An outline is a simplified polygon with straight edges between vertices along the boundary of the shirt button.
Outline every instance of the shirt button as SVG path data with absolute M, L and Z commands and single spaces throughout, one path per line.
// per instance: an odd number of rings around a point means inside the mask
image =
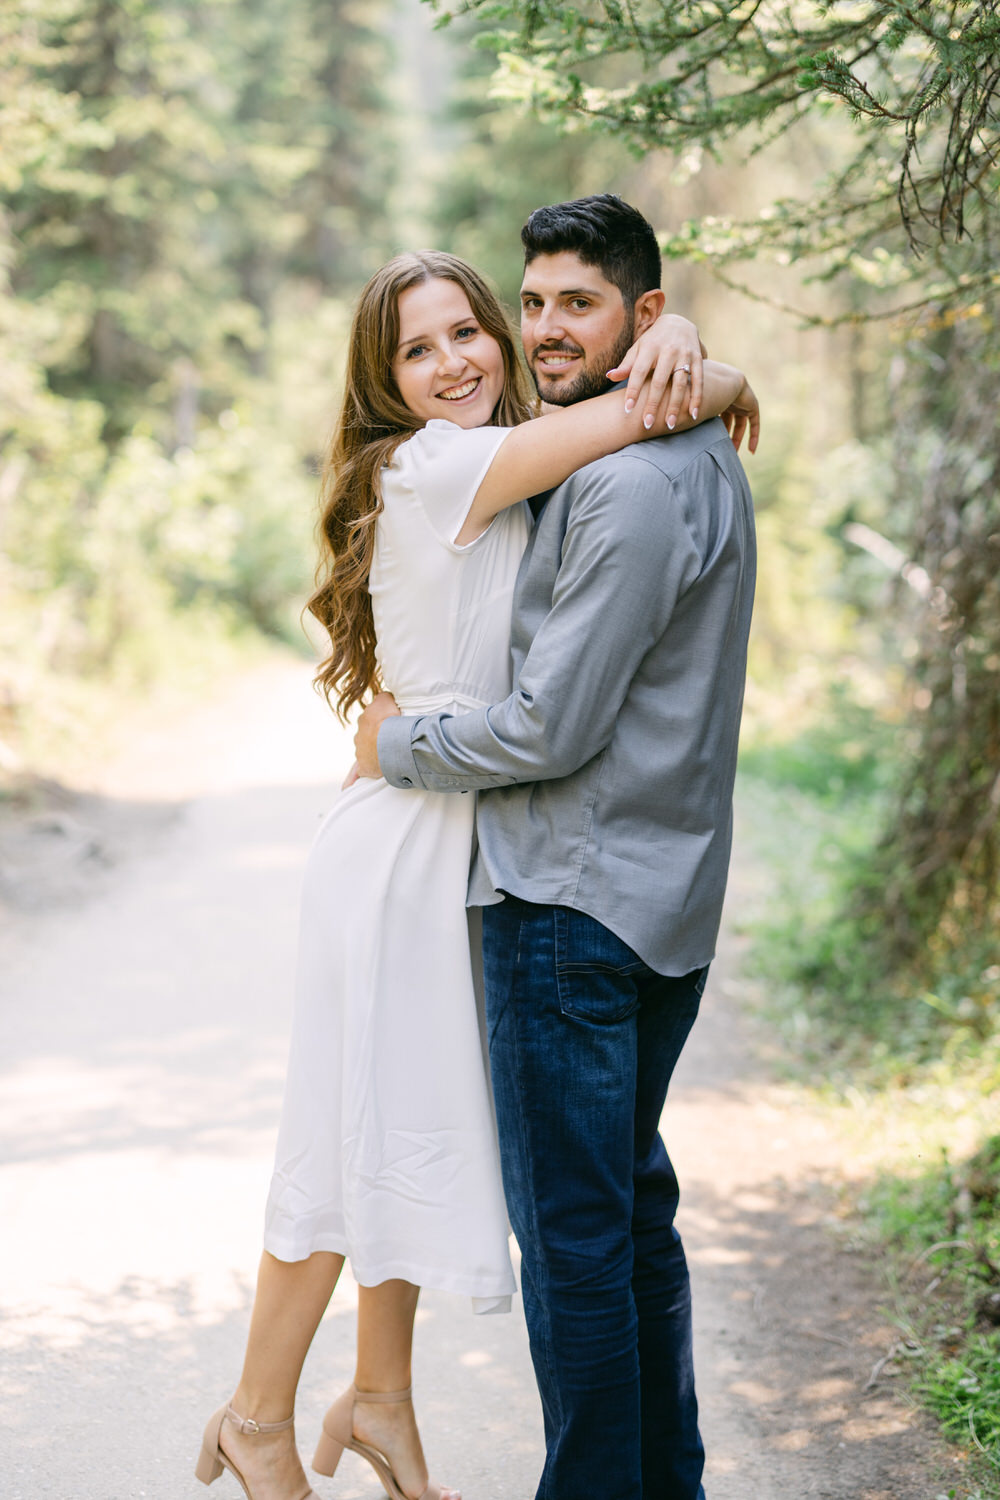
M 413 785 L 411 778 L 404 776 L 400 778 L 401 780 L 401 785 L 409 787 Z

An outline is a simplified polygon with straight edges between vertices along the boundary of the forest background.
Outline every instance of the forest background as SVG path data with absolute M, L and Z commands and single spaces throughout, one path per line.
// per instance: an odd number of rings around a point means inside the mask
M 710 351 L 743 366 L 761 395 L 765 440 L 749 466 L 758 510 L 761 564 L 741 769 L 742 831 L 759 874 L 757 908 L 736 915 L 751 933 L 757 1004 L 778 1060 L 880 1145 L 854 1226 L 898 1266 L 921 1256 L 933 1293 L 897 1287 L 898 1358 L 953 1435 L 981 1460 L 981 1493 L 1000 1494 L 1000 954 L 997 949 L 1000 782 L 1000 352 L 996 335 L 999 27 L 995 4 L 762 5 L 470 3 L 443 28 L 418 0 L 0 1 L 0 792 L 10 805 L 37 797 L 45 779 L 80 778 L 136 704 L 207 692 L 270 643 L 308 650 L 298 618 L 312 571 L 317 465 L 334 415 L 352 300 L 365 277 L 395 250 L 431 244 L 470 258 L 516 303 L 520 223 L 537 204 L 611 189 L 643 209 L 663 238 L 668 306 L 696 320 Z

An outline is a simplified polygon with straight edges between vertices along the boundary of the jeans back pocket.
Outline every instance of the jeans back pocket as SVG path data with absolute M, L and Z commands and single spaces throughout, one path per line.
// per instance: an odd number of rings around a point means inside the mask
M 611 1024 L 625 1020 L 638 1009 L 639 1001 L 635 976 L 645 972 L 647 967 L 624 941 L 593 917 L 571 908 L 556 908 L 555 913 L 555 965 L 560 1010 L 565 1016 L 599 1024 Z

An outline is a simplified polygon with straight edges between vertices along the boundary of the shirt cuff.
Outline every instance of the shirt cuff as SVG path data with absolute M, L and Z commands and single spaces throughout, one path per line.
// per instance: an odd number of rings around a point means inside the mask
M 379 729 L 377 741 L 377 751 L 381 773 L 389 784 L 402 789 L 420 787 L 424 785 L 418 773 L 411 746 L 411 735 L 417 720 L 409 716 L 393 716 L 384 720 Z

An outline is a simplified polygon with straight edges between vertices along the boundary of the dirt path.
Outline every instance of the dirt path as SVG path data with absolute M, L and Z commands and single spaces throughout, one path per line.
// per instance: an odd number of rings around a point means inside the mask
M 0 872 L 8 897 L 0 932 L 4 1061 L 0 1065 L 0 1399 L 0 1500 L 182 1500 L 204 1492 L 190 1476 L 202 1423 L 234 1385 L 246 1324 L 284 1064 L 300 870 L 313 830 L 350 758 L 348 744 L 310 694 L 306 669 L 280 661 L 237 684 L 223 699 L 133 746 L 127 759 L 103 770 L 96 791 L 0 829 Z M 665 1115 L 664 1130 L 685 1187 L 682 1223 L 695 1281 L 698 1374 L 709 1459 L 709 1500 L 789 1500 L 802 1496 L 930 1500 L 949 1487 L 947 1462 L 885 1378 L 866 1390 L 872 1369 L 893 1340 L 878 1312 L 878 1281 L 827 1223 L 842 1162 L 830 1130 L 755 1064 L 738 1014 L 737 945 L 728 939 Z M 520 1316 L 474 1320 L 457 1298 L 427 1296 L 420 1313 L 416 1378 L 426 1444 L 441 1478 L 461 1483 L 467 1500 L 530 1500 L 539 1465 L 540 1421 Z M 350 1378 L 352 1287 L 339 1288 L 306 1370 L 297 1423 L 305 1447 L 327 1402 Z M 354 1500 L 383 1491 L 348 1455 L 336 1486 L 319 1480 L 318 1493 Z M 218 1493 L 237 1493 L 228 1475 Z

